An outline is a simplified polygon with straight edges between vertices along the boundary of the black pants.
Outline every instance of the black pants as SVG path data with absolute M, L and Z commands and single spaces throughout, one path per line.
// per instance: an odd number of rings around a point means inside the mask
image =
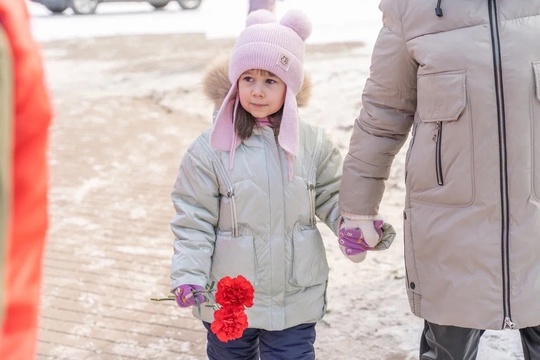
M 472 360 L 476 359 L 480 339 L 485 330 L 472 329 L 441 325 L 436 324 L 424 321 L 425 326 L 422 334 L 420 346 L 420 360 Z M 519 329 L 525 360 L 540 360 L 540 326 Z
M 270 331 L 266 330 L 249 328 L 244 330 L 243 336 L 239 339 L 230 341 L 225 343 L 220 341 L 211 330 L 209 323 L 202 322 L 208 331 L 207 336 L 207 351 L 208 359 L 213 360 L 293 360 L 315 360 L 315 354 L 314 344 L 316 337 L 315 323 L 302 324 L 297 326 L 279 331 Z

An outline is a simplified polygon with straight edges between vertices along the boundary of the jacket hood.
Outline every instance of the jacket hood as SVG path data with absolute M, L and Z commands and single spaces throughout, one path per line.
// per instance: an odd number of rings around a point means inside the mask
M 202 82 L 203 92 L 207 98 L 213 102 L 216 110 L 220 108 L 221 104 L 231 88 L 231 84 L 228 77 L 229 61 L 229 56 L 222 55 L 217 58 L 211 63 L 206 71 Z M 312 85 L 309 75 L 304 72 L 304 78 L 302 86 L 296 96 L 296 99 L 298 107 L 302 107 L 307 105 L 311 96 Z

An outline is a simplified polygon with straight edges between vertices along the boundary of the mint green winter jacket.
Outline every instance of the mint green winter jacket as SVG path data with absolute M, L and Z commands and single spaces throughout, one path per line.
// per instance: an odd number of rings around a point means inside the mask
M 256 128 L 253 135 L 242 142 L 236 150 L 233 170 L 229 168 L 229 152 L 215 152 L 209 144 L 210 131 L 205 132 L 191 145 L 182 160 L 172 195 L 176 213 L 170 225 L 175 236 L 171 275 L 171 290 L 183 284 L 195 284 L 204 286 L 225 276 L 244 275 L 255 287 L 254 305 L 246 311 L 250 328 L 280 330 L 304 323 L 315 323 L 323 317 L 326 307 L 326 292 L 329 270 L 323 240 L 317 226 L 317 217 L 337 234 L 340 216 L 338 205 L 338 191 L 341 178 L 342 158 L 339 150 L 322 130 L 304 122 L 300 122 L 300 149 L 294 161 L 294 177 L 289 181 L 287 156 L 277 143 L 272 128 Z M 201 305 L 201 314 L 195 306 L 193 314 L 206 322 L 213 322 L 213 309 Z

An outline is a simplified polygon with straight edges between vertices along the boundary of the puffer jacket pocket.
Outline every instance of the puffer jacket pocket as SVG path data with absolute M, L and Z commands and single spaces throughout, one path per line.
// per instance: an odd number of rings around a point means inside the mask
M 254 238 L 245 228 L 240 231 L 239 237 L 233 237 L 231 231 L 220 231 L 217 235 L 212 260 L 211 275 L 213 279 L 217 281 L 225 276 L 229 276 L 233 277 L 241 275 L 248 279 L 252 284 L 256 284 L 256 261 L 254 243 Z
M 537 200 L 540 199 L 540 61 L 532 62 L 534 80 L 534 87 L 531 98 L 532 118 L 532 137 L 531 141 L 532 145 L 533 173 L 533 195 Z
M 472 160 L 473 156 L 472 137 L 472 126 L 470 118 L 470 112 L 467 106 L 466 71 L 451 72 L 423 75 L 418 77 L 417 85 L 417 107 L 414 136 L 410 147 L 406 165 L 407 173 L 406 181 L 410 192 L 410 198 L 411 202 L 432 203 L 462 206 L 470 204 L 473 198 L 474 178 Z
M 317 227 L 310 226 L 308 227 L 297 226 L 293 232 L 292 245 L 292 253 L 289 276 L 289 284 L 296 287 L 309 287 L 321 284 L 327 281 L 329 270 L 325 249 L 322 237 Z

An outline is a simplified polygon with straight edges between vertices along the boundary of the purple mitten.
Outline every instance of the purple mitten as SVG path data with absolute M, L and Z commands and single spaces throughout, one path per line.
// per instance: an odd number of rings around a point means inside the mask
M 201 285 L 194 285 L 186 284 L 184 285 L 180 285 L 174 292 L 176 302 L 178 306 L 184 308 L 192 306 L 198 305 L 206 301 L 204 294 L 205 290 Z
M 382 227 L 384 223 L 383 220 L 368 219 L 370 220 L 362 220 L 354 221 L 346 220 L 342 223 L 338 233 L 338 240 L 342 251 L 348 258 L 354 262 L 362 262 L 365 258 L 365 252 L 372 249 L 380 240 L 382 236 Z
M 365 241 L 363 237 L 362 231 L 358 228 L 354 229 L 347 228 L 347 229 L 344 228 L 339 230 L 339 241 L 340 245 L 344 247 L 347 255 L 355 255 L 359 253 L 367 251 L 370 247 Z

